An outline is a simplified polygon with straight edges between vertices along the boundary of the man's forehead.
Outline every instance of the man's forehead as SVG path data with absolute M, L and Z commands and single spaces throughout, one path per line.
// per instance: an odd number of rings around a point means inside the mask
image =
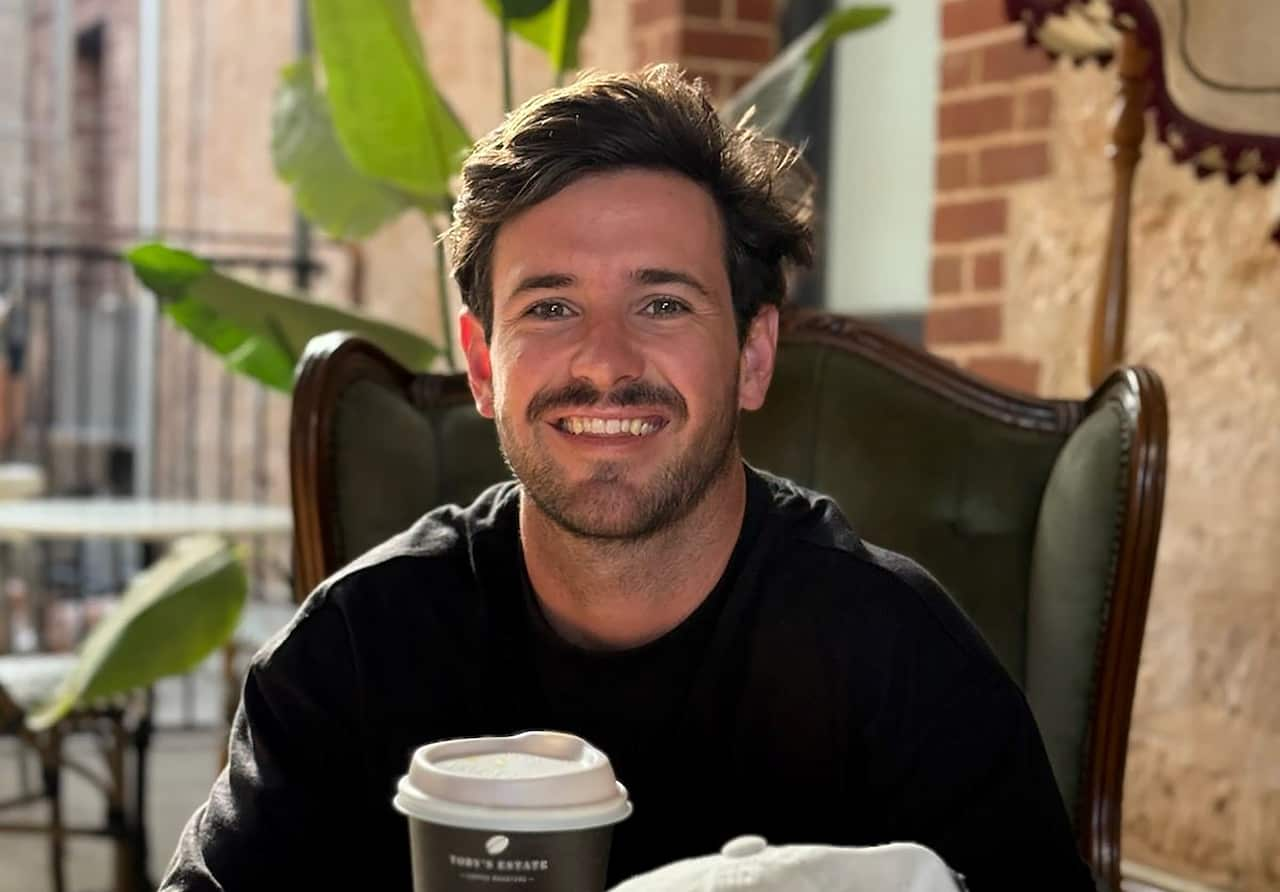
M 495 233 L 491 261 L 495 297 L 526 289 L 535 282 L 545 287 L 565 287 L 606 271 L 611 278 L 653 284 L 679 282 L 681 274 L 704 290 L 720 284 L 714 281 L 724 269 L 724 228 L 719 209 L 709 191 L 690 178 L 668 171 L 626 169 L 607 173 L 588 174 L 501 224 Z

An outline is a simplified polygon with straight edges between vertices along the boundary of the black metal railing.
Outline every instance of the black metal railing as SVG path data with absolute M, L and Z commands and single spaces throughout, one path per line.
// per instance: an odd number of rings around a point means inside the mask
M 130 234 L 116 232 L 97 242 L 64 230 L 58 238 L 0 239 L 0 337 L 7 373 L 0 382 L 0 459 L 33 463 L 45 470 L 47 495 L 137 495 L 139 393 L 153 393 L 150 492 L 157 497 L 288 504 L 287 398 L 227 369 L 218 357 L 161 317 L 156 320 L 153 361 L 154 387 L 138 388 L 138 323 L 142 300 L 150 300 L 122 256 L 121 246 Z M 97 594 L 118 591 L 137 566 L 136 547 L 106 542 L 41 544 L 31 585 L 44 587 L 46 600 L 74 614 Z M 213 248 L 198 253 L 221 271 L 260 286 L 289 291 L 299 282 L 324 280 L 325 266 L 315 260 L 290 256 L 287 242 L 228 244 L 231 240 L 190 234 L 188 243 Z M 290 551 L 288 542 L 249 541 L 254 597 L 289 591 Z M 62 648 L 84 628 L 82 619 L 68 632 L 47 615 L 38 620 L 36 631 L 42 649 Z M 0 651 L 12 643 L 7 622 Z M 185 708 L 183 725 L 197 719 Z

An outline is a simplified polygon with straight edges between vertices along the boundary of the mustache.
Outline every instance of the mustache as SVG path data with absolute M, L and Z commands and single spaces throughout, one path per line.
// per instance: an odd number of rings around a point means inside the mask
M 531 423 L 554 409 L 591 407 L 610 408 L 623 408 L 633 406 L 655 406 L 669 409 L 680 418 L 687 417 L 687 403 L 677 390 L 643 381 L 631 381 L 614 388 L 606 394 L 588 382 L 579 380 L 559 388 L 541 391 L 532 398 L 526 412 L 527 418 Z

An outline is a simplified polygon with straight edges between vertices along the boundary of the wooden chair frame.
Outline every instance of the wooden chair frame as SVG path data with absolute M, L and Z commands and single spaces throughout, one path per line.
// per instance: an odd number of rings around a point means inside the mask
M 1114 890 L 1119 890 L 1121 809 L 1130 720 L 1163 508 L 1167 458 L 1167 410 L 1164 389 L 1156 373 L 1141 367 L 1116 368 L 1086 400 L 1043 399 L 999 389 L 869 324 L 843 316 L 801 310 L 784 314 L 779 344 L 820 343 L 865 358 L 966 409 L 1011 427 L 1068 434 L 1103 405 L 1115 403 L 1127 414 L 1133 432 L 1128 444 L 1125 516 L 1117 534 L 1110 595 L 1096 657 L 1099 666 L 1075 823 L 1081 852 L 1095 873 Z M 373 345 L 349 335 L 336 333 L 312 340 L 299 367 L 292 407 L 290 455 L 295 544 L 295 590 L 299 600 L 341 565 L 342 550 L 328 519 L 337 511 L 336 492 L 331 478 L 334 413 L 338 395 L 355 381 L 368 380 L 383 385 L 419 409 L 464 404 L 472 399 L 464 374 L 412 374 Z

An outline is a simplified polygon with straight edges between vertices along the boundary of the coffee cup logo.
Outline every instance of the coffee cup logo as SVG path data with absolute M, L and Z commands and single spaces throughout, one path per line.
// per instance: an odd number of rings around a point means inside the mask
M 503 835 L 495 835 L 486 840 L 484 847 L 486 851 L 489 855 L 498 855 L 503 853 L 509 847 L 509 838 Z

